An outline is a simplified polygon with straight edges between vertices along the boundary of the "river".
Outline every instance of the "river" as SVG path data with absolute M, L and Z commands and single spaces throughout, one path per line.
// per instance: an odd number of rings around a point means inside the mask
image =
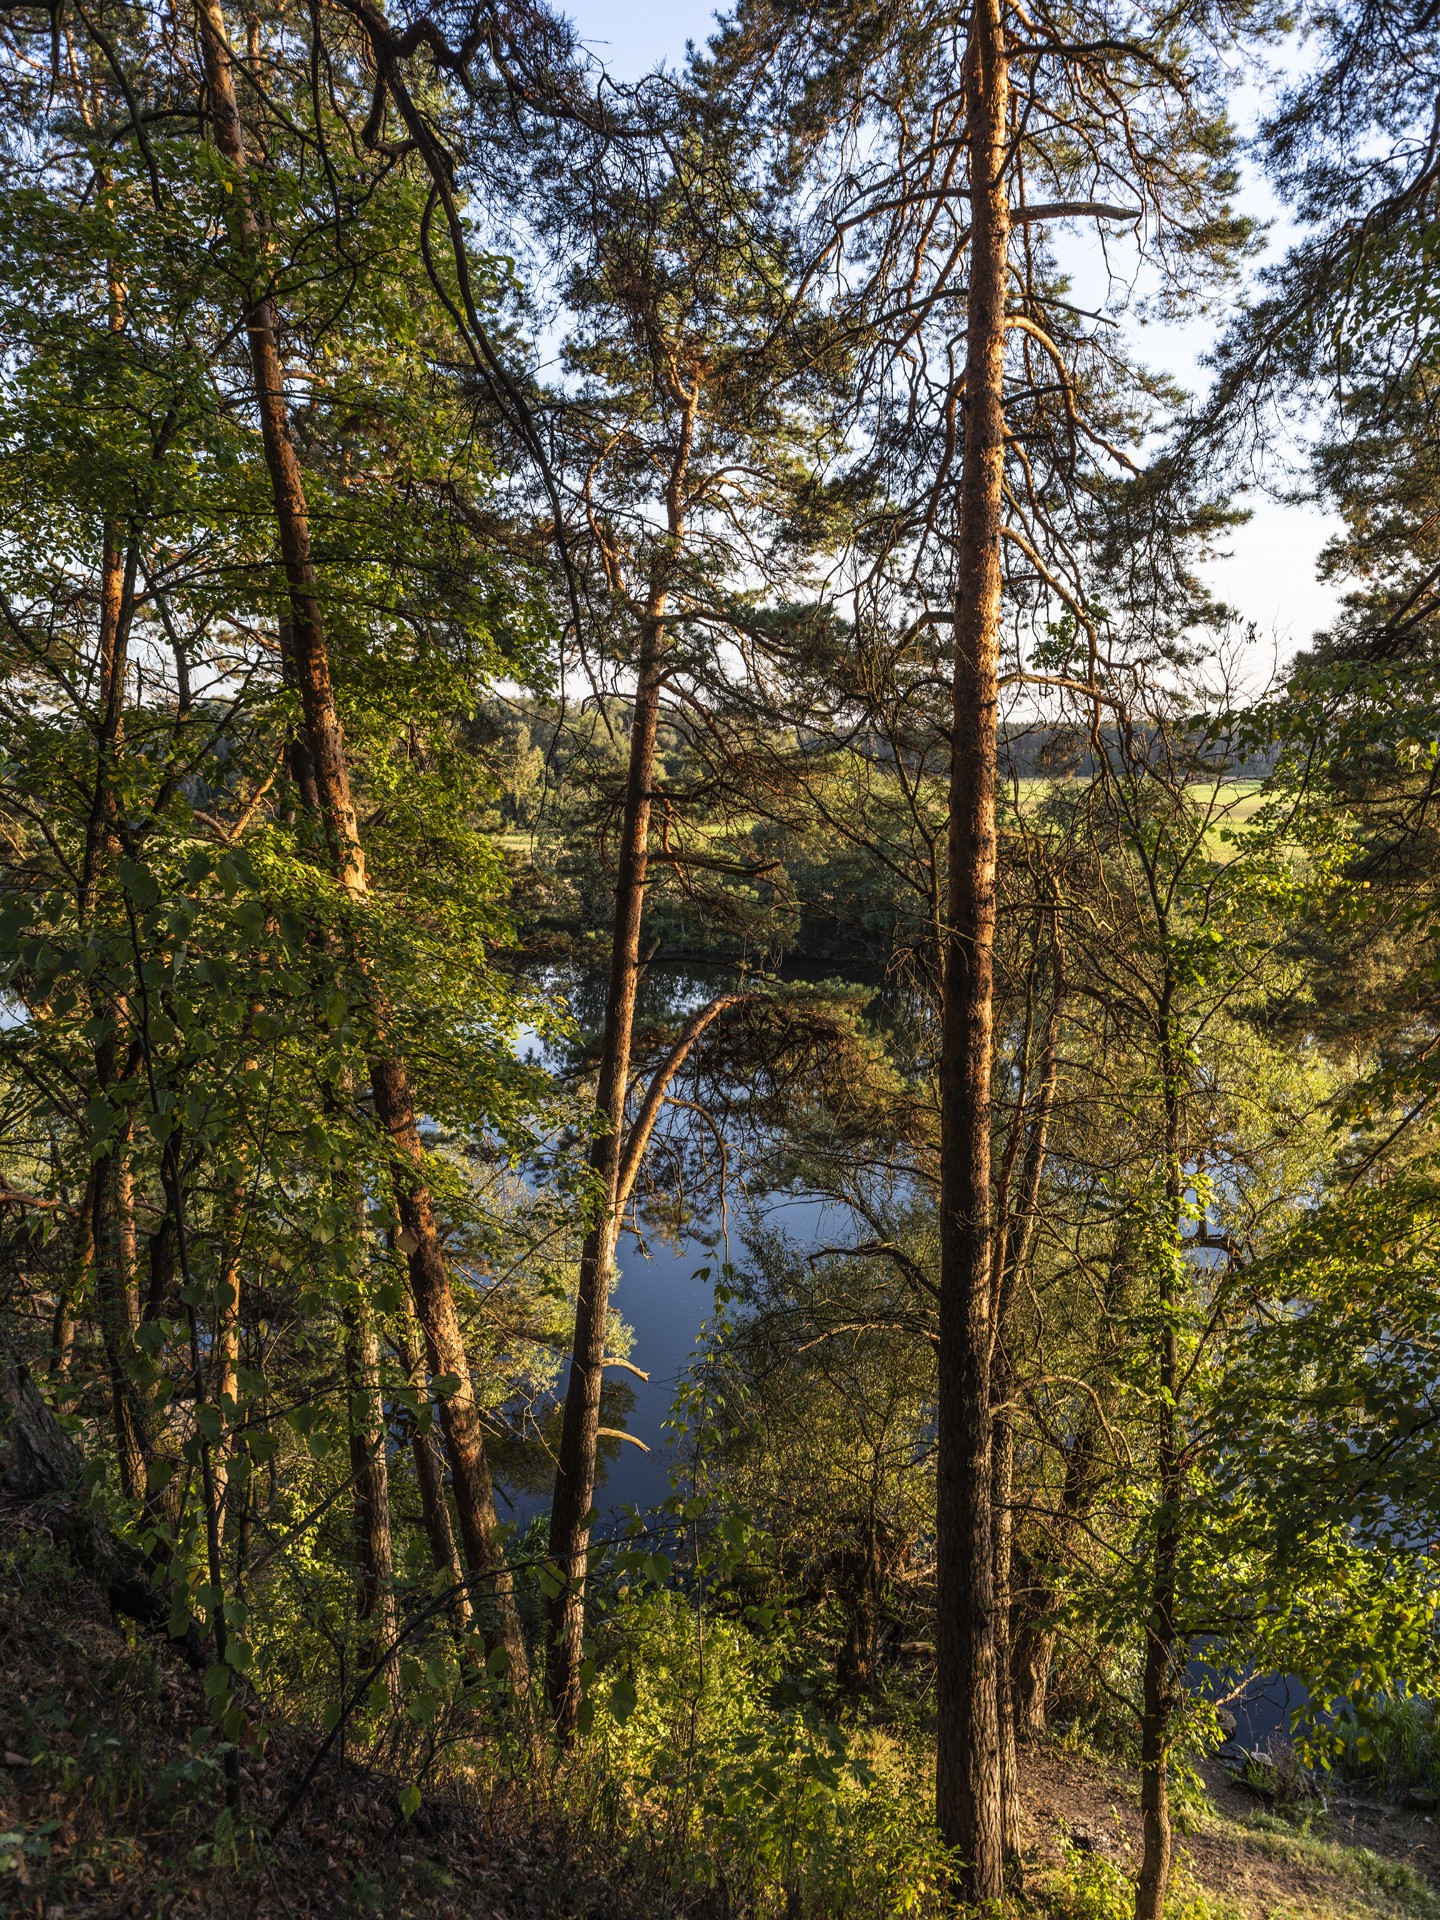
M 629 1360 L 649 1378 L 617 1373 L 630 1394 L 624 1412 L 606 1410 L 606 1425 L 618 1425 L 642 1445 L 619 1444 L 601 1462 L 595 1499 L 602 1525 L 622 1523 L 625 1509 L 656 1509 L 672 1490 L 671 1473 L 676 1464 L 669 1428 L 675 1397 L 695 1359 L 706 1324 L 715 1314 L 714 1275 L 721 1262 L 743 1263 L 747 1230 L 758 1224 L 782 1228 L 807 1250 L 843 1232 L 830 1207 L 814 1197 L 777 1194 L 728 1211 L 723 1235 L 713 1213 L 700 1214 L 677 1232 L 625 1230 L 618 1241 L 613 1304 L 633 1335 Z M 682 1018 L 734 983 L 734 973 L 719 966 L 652 966 L 644 976 L 637 1005 L 637 1030 L 653 1020 Z M 1252 1681 L 1244 1699 L 1230 1703 L 1237 1720 L 1237 1739 L 1247 1746 L 1263 1746 L 1282 1730 L 1308 1697 L 1298 1681 L 1272 1676 Z M 603 1005 L 604 979 L 588 970 L 548 968 L 536 981 L 566 1000 L 582 1034 L 595 1031 Z M 1231 1686 L 1198 1659 L 1189 1666 L 1191 1686 L 1203 1696 L 1225 1695 Z M 548 1508 L 545 1498 L 515 1494 L 511 1514 L 523 1524 Z M 521 1048 L 555 1071 L 565 1063 L 531 1034 Z

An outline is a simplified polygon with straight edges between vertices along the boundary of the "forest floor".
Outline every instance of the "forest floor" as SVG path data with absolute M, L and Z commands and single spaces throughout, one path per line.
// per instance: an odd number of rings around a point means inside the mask
M 199 1680 L 170 1649 L 132 1640 L 112 1623 L 100 1595 L 55 1555 L 6 1552 L 0 1548 L 0 1914 L 66 1920 L 337 1920 L 344 1914 L 396 1920 L 582 1920 L 717 1920 L 727 1910 L 708 1897 L 677 1901 L 665 1892 L 665 1861 L 630 1850 L 624 1858 L 550 1822 L 436 1794 L 406 1823 L 397 1812 L 397 1782 L 358 1766 L 324 1771 L 278 1840 L 262 1849 L 217 1838 L 218 1773 L 190 1738 L 207 1720 Z M 1432 1879 L 1440 1865 L 1440 1832 L 1428 1816 L 1337 1796 L 1323 1815 L 1268 1810 L 1213 1766 L 1206 1769 L 1207 1802 L 1186 1820 L 1175 1920 L 1352 1920 L 1365 1916 L 1440 1916 Z M 1035 1912 L 1110 1920 L 1122 1871 L 1138 1858 L 1139 1826 L 1133 1774 L 1084 1754 L 1034 1746 L 1023 1750 L 1026 1849 Z M 249 1819 L 265 1827 L 289 1797 L 311 1752 L 308 1739 L 280 1728 L 246 1765 L 243 1783 Z
M 1440 1916 L 1440 1833 L 1435 1817 L 1338 1788 L 1323 1807 L 1316 1803 L 1272 1807 L 1238 1784 L 1216 1760 L 1203 1764 L 1204 1802 L 1177 1812 L 1178 1878 L 1182 1889 L 1202 1890 L 1214 1908 L 1253 1920 L 1357 1920 L 1363 1916 Z M 1134 1771 L 1063 1749 L 1032 1746 L 1021 1750 L 1024 1808 L 1022 1849 L 1042 1866 L 1034 1876 L 1039 1886 L 1065 1859 L 1065 1846 L 1134 1873 L 1142 1837 Z

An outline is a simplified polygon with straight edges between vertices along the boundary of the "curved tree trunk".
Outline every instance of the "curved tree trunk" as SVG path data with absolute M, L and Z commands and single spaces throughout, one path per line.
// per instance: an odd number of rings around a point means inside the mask
M 547 1687 L 556 1725 L 563 1735 L 573 1729 L 579 1710 L 585 1579 L 594 1492 L 605 1342 L 620 1207 L 619 1192 L 636 994 L 641 966 L 640 948 L 655 751 L 661 688 L 661 631 L 657 617 L 644 634 L 635 697 L 620 844 L 610 970 L 596 1099 L 598 1130 L 589 1160 L 601 1192 L 600 1210 L 582 1248 L 571 1361 L 551 1509 L 549 1552 L 562 1585 L 550 1606 Z
M 1052 1629 L 1038 1625 L 1034 1619 L 1024 1619 L 1015 1634 L 1012 1658 L 1014 1710 L 1017 1735 L 1027 1741 L 1042 1739 L 1048 1730 L 1047 1699 L 1055 1636 Z M 1047 1610 L 1052 1597 L 1048 1593 L 1040 1597 L 1040 1608 Z

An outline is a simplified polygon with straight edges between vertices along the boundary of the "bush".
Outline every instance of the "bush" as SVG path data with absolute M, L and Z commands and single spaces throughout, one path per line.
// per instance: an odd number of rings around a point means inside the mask
M 785 1636 L 753 1631 L 739 1621 L 701 1617 L 679 1593 L 661 1591 L 618 1599 L 604 1624 L 603 1668 L 590 1677 L 591 1730 L 574 1764 L 587 1778 L 591 1817 L 637 1858 L 663 1859 L 673 1892 L 712 1892 L 735 1914 L 843 1917 L 940 1914 L 952 1863 L 931 1822 L 928 1770 L 917 1748 L 845 1730 L 787 1687 Z

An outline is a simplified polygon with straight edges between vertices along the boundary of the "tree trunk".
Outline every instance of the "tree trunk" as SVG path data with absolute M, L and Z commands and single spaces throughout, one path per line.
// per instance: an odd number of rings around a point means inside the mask
M 515 1601 L 513 1581 L 496 1523 L 493 1486 L 474 1385 L 428 1189 L 423 1177 L 423 1152 L 403 1063 L 390 1059 L 372 1064 L 376 1111 L 395 1149 L 394 1162 L 409 1172 L 396 1180 L 396 1196 L 403 1229 L 412 1237 L 413 1249 L 409 1256 L 411 1293 L 433 1376 L 446 1379 L 446 1390 L 435 1392 L 456 1501 L 464 1560 L 472 1587 L 471 1602 L 490 1646 L 504 1648 L 515 1692 L 528 1691 L 528 1656 Z
M 370 1626 L 371 1664 L 395 1644 L 398 1629 L 389 1494 L 385 1420 L 381 1385 L 380 1350 L 373 1310 L 367 1300 L 346 1311 L 345 1361 L 348 1398 L 348 1424 L 357 1564 L 360 1576 L 358 1617 Z M 392 1651 L 382 1672 L 393 1710 L 400 1711 L 398 1656 Z
M 133 1543 L 114 1534 L 96 1516 L 80 1488 L 85 1464 L 77 1448 L 45 1403 L 25 1367 L 0 1354 L 0 1505 L 30 1508 L 30 1520 L 70 1552 L 77 1565 L 101 1584 L 113 1609 L 135 1620 L 153 1632 L 168 1633 L 171 1596 L 152 1582 L 150 1563 Z M 193 1668 L 208 1664 L 193 1622 L 187 1624 L 183 1638 L 185 1654 Z
M 1173 1027 L 1174 981 L 1166 977 L 1157 1012 L 1162 1089 L 1165 1107 L 1165 1153 L 1166 1243 L 1160 1248 L 1159 1301 L 1161 1325 L 1158 1354 L 1157 1447 L 1159 1505 L 1156 1519 L 1149 1609 L 1146 1622 L 1142 1691 L 1141 1766 L 1142 1860 L 1136 1888 L 1136 1920 L 1161 1920 L 1170 1878 L 1173 1846 L 1169 1796 L 1168 1759 L 1172 1719 L 1178 1694 L 1176 1645 L 1181 1486 L 1178 1414 L 1179 1356 L 1174 1312 L 1182 1252 L 1181 1071 Z
M 1008 1408 L 998 1406 L 992 1430 L 992 1518 L 994 1549 L 996 1718 L 999 1746 L 1001 1817 L 1004 1856 L 1013 1879 L 1019 1863 L 1019 1777 L 1012 1661 L 1012 1585 L 1013 1527 L 1011 1510 L 1014 1460 L 1014 1423 Z M 996 1378 L 1008 1394 L 1008 1368 L 996 1367 Z
M 999 1730 L 1004 1848 L 1012 1879 L 1019 1878 L 1019 1773 L 1016 1746 L 1017 1718 L 1014 1677 L 1013 1496 L 1015 1437 L 1013 1398 L 1016 1382 L 1013 1309 L 1020 1278 L 1028 1266 L 1036 1228 L 1058 1073 L 1058 1038 L 1064 987 L 1063 955 L 1057 926 L 1051 930 L 1054 985 L 1040 1046 L 1039 1085 L 1027 1123 L 1034 1002 L 1041 950 L 1039 928 L 1029 970 L 1024 1052 L 1015 1114 L 999 1183 L 998 1204 L 1003 1211 L 992 1271 L 993 1329 L 992 1364 L 992 1521 L 994 1548 L 997 1725 Z M 1022 1139 L 1025 1147 L 1019 1192 L 1011 1203 L 1012 1178 Z
M 1048 1730 L 1047 1695 L 1055 1638 L 1053 1630 L 1039 1625 L 1034 1618 L 1026 1618 L 1015 1634 L 1012 1659 L 1015 1714 L 1017 1734 L 1026 1741 L 1042 1739 Z M 1026 1611 L 1047 1611 L 1051 1596 L 1042 1596 L 1041 1608 Z
M 619 1214 L 618 1197 L 624 1142 L 625 1109 L 638 978 L 652 787 L 661 684 L 661 631 L 657 614 L 644 634 L 635 697 L 619 855 L 610 970 L 596 1100 L 599 1127 L 589 1157 L 601 1194 L 601 1208 L 582 1249 L 571 1360 L 551 1512 L 548 1552 L 564 1584 L 550 1605 L 547 1688 L 557 1728 L 563 1735 L 572 1731 L 579 1711 L 586 1566 L 594 1492 L 604 1352 Z
M 237 1411 L 241 1318 L 240 1309 L 241 1287 L 240 1245 L 247 1189 L 243 1177 L 234 1184 L 224 1218 L 220 1268 L 216 1290 L 216 1322 L 212 1344 L 213 1394 L 224 1424 L 224 1438 L 214 1457 L 218 1531 L 222 1547 L 229 1522 L 230 1478 L 229 1462 L 236 1446 L 232 1429 Z
M 76 1225 L 75 1249 L 57 1295 L 53 1320 L 49 1372 L 52 1389 L 69 1386 L 73 1360 L 76 1307 L 83 1299 L 94 1268 L 94 1243 L 95 1171 L 92 1167 L 83 1190 Z
M 98 1313 L 109 1374 L 121 1487 L 129 1500 L 145 1497 L 147 1438 L 151 1421 L 136 1380 L 134 1339 L 139 1320 L 132 1167 L 133 1122 L 128 1117 L 110 1133 L 94 1164 L 89 1191 L 92 1212 L 91 1243 Z M 87 824 L 78 902 L 79 924 L 87 926 L 95 913 L 102 872 L 114 866 L 120 852 L 115 795 L 118 758 L 123 738 L 124 690 L 138 553 L 133 544 L 125 551 L 112 522 L 106 521 L 102 536 L 98 645 L 99 716 L 96 731 L 95 786 Z M 117 1028 L 124 1009 L 96 996 L 92 1011 L 110 1026 L 95 1045 L 95 1087 L 102 1098 L 125 1077 Z M 111 331 L 119 327 L 115 274 L 109 272 Z
M 232 53 L 219 0 L 199 0 L 200 36 L 215 142 L 236 175 L 234 198 L 237 234 L 255 277 L 245 312 L 254 384 L 282 557 L 289 589 L 289 633 L 304 722 L 308 766 L 336 880 L 355 899 L 364 900 L 369 887 L 351 790 L 343 729 L 334 693 L 326 635 L 317 594 L 303 481 L 289 431 L 272 302 L 259 290 L 264 284 L 261 236 L 245 191 L 246 151 L 235 91 Z M 424 1153 L 404 1061 L 384 1056 L 371 1064 L 376 1117 L 389 1141 L 395 1197 L 409 1254 L 411 1290 L 433 1371 L 456 1383 L 441 1399 L 441 1422 L 455 1492 L 468 1573 L 482 1602 L 488 1639 L 507 1651 L 511 1681 L 517 1693 L 528 1693 L 528 1661 L 510 1574 L 496 1525 L 491 1480 L 475 1394 L 424 1168 Z M 383 1041 L 387 1014 L 376 993 L 371 1008 Z
M 408 1424 L 424 1526 L 435 1571 L 447 1575 L 455 1589 L 451 1612 L 452 1628 L 461 1638 L 470 1628 L 473 1613 L 466 1593 L 443 1478 L 443 1465 L 433 1429 L 411 1415 Z M 420 1331 L 408 1314 L 402 1326 L 402 1353 L 410 1386 L 420 1400 L 429 1401 L 429 1386 Z
M 94 1186 L 93 1239 L 97 1305 L 110 1380 L 115 1435 L 122 1491 L 132 1502 L 145 1499 L 146 1471 L 151 1423 L 150 1411 L 136 1376 L 135 1336 L 139 1325 L 133 1183 L 130 1155 L 132 1130 L 129 1120 L 114 1133 L 96 1164 Z M 97 1052 L 102 1090 L 114 1083 L 114 1042 L 103 1041 Z
M 1151 1596 L 1151 1619 L 1147 1622 L 1143 1677 L 1140 1799 L 1143 1841 L 1142 1861 L 1136 1888 L 1136 1920 L 1161 1920 L 1170 1876 L 1173 1846 L 1168 1783 L 1168 1754 L 1170 1723 L 1174 1705 L 1172 1648 L 1175 1598 L 1176 1536 L 1174 1527 L 1163 1517 L 1157 1532 Z
M 999 631 L 1002 589 L 1000 543 L 1004 454 L 1003 370 L 1009 220 L 1004 172 L 1008 109 L 1008 66 L 997 0 L 976 0 L 965 64 L 972 232 L 968 297 L 962 482 L 958 518 L 947 912 L 941 1047 L 941 1261 L 937 1443 L 937 1818 L 943 1836 L 962 1856 L 961 1892 L 975 1902 L 1002 1898 L 1004 1855 L 997 1701 L 991 1493 L 991 1353 L 990 1136 L 996 845 L 995 801 Z

